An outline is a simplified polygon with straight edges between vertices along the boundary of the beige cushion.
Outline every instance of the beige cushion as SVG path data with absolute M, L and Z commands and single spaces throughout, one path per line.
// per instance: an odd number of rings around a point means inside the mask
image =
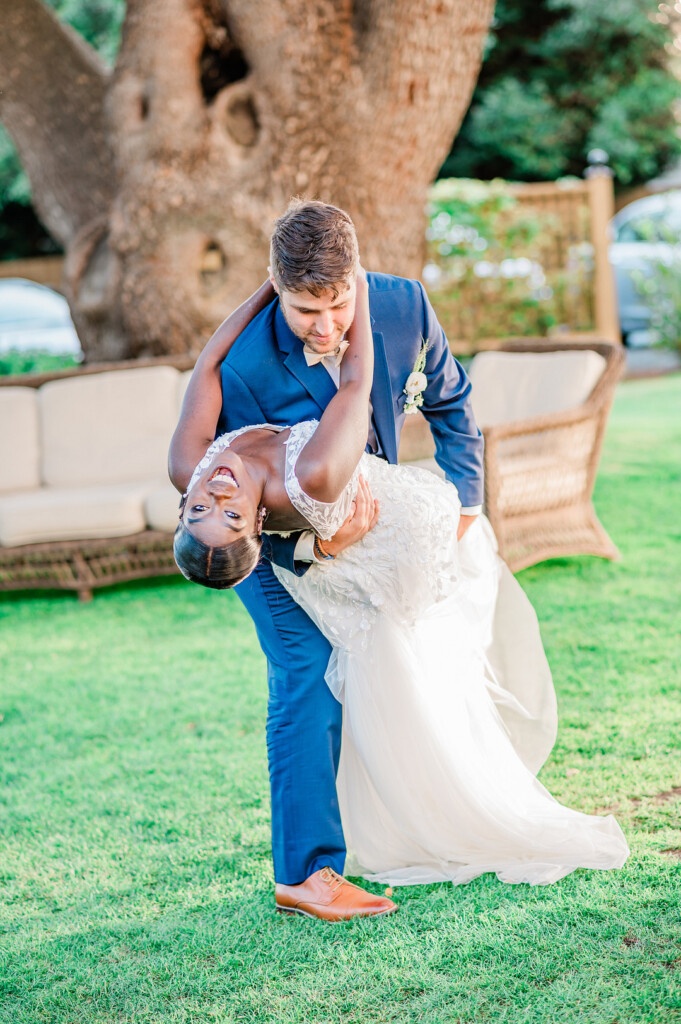
M 24 387 L 0 387 L 0 493 L 36 487 L 40 485 L 39 432 L 38 429 L 38 402 L 36 389 Z
M 8 547 L 49 541 L 93 539 L 133 534 L 144 530 L 146 526 L 143 507 L 148 484 L 134 484 L 71 488 L 43 488 L 33 491 L 25 491 L 0 497 L 0 545 Z
M 435 443 L 427 421 L 421 412 L 415 413 L 417 414 L 405 416 L 399 441 L 398 460 L 402 462 L 411 462 L 417 460 L 431 458 L 435 452 Z
M 427 470 L 444 479 L 445 479 L 445 472 L 438 464 L 434 458 L 425 458 L 412 461 L 408 463 L 409 467 Z
M 179 416 L 184 398 L 193 370 L 181 372 L 179 375 L 177 387 L 177 411 Z
M 39 396 L 43 483 L 48 486 L 60 487 L 163 479 L 167 472 L 168 445 L 177 421 L 177 393 L 179 372 L 172 367 L 162 366 L 108 372 L 50 382 L 40 387 Z
M 576 408 L 585 402 L 603 373 L 606 364 L 604 357 L 594 351 L 569 350 L 561 352 L 530 353 L 484 352 L 474 356 L 469 372 L 472 385 L 472 404 L 477 424 L 482 428 Z
M 148 494 L 144 504 L 144 508 L 147 525 L 153 529 L 174 532 L 178 524 L 180 494 L 169 482 L 161 485 Z

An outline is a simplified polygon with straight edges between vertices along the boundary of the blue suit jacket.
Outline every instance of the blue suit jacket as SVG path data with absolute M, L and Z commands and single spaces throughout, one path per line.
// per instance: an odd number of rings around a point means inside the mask
M 396 464 L 406 398 L 404 386 L 425 340 L 429 341 L 425 371 L 428 378 L 422 409 L 435 440 L 437 462 L 457 489 L 463 507 L 481 504 L 483 495 L 483 439 L 475 423 L 470 402 L 470 383 L 461 365 L 451 355 L 446 338 L 420 282 L 370 272 L 368 282 L 375 355 L 374 381 L 371 394 L 375 427 L 385 458 Z M 319 419 L 336 389 L 323 365 L 307 366 L 301 342 L 290 330 L 276 300 L 255 317 L 236 342 L 222 366 L 223 407 L 218 424 L 218 435 L 253 422 L 287 425 L 309 419 Z M 295 538 L 285 540 L 270 538 L 269 548 L 262 549 L 277 563 L 295 572 L 293 557 Z

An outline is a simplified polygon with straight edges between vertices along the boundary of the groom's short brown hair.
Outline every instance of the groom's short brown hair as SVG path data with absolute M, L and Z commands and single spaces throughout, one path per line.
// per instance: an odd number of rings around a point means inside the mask
M 357 239 L 353 223 L 349 215 L 341 209 L 323 202 L 293 199 L 284 215 L 275 222 L 270 248 L 270 261 L 272 276 L 280 289 L 293 292 L 306 290 L 316 297 L 329 290 L 337 297 L 338 285 L 349 284 L 357 269 L 359 256 Z

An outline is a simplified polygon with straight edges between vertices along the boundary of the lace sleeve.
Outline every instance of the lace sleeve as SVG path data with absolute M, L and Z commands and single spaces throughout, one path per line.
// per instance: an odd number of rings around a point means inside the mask
M 322 502 L 312 498 L 303 491 L 296 474 L 296 466 L 299 455 L 314 432 L 318 424 L 318 420 L 310 420 L 292 426 L 286 446 L 285 488 L 292 505 L 299 511 L 322 540 L 331 539 L 348 516 L 358 486 L 358 468 L 337 501 L 329 503 Z

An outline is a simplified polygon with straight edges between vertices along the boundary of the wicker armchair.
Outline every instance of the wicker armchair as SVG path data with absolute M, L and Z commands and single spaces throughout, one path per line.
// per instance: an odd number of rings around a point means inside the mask
M 543 339 L 525 339 L 504 344 L 502 352 L 542 353 L 592 349 L 606 361 L 602 373 L 585 401 L 576 408 L 481 428 L 485 438 L 485 509 L 497 536 L 501 555 L 514 572 L 549 558 L 586 554 L 617 560 L 619 553 L 598 519 L 591 501 L 606 423 L 617 383 L 623 371 L 625 357 L 621 347 L 601 342 L 548 342 Z

